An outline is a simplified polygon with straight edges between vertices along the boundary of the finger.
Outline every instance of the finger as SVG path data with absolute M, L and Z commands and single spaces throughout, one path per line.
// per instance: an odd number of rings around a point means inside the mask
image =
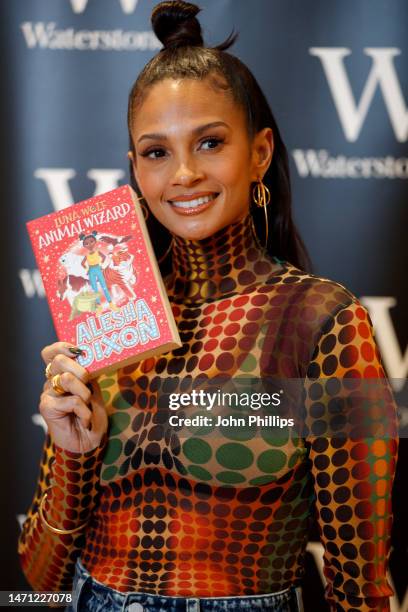
M 80 380 L 76 376 L 70 372 L 62 372 L 59 376 L 59 383 L 62 388 L 68 393 L 75 396 L 79 396 L 85 403 L 89 403 L 91 396 L 91 390 Z M 51 389 L 49 391 L 50 394 L 56 397 L 61 397 L 52 387 L 52 378 L 50 381 L 51 385 Z
M 88 429 L 92 421 L 92 412 L 80 397 L 76 396 L 58 396 L 58 398 L 48 393 L 42 393 L 39 409 L 43 417 L 47 421 L 53 421 L 65 418 L 68 414 L 73 414 L 78 417 L 83 427 Z
M 89 374 L 85 368 L 83 367 L 76 361 L 62 353 L 58 353 L 51 361 L 49 376 L 54 376 L 57 374 L 61 374 L 64 372 L 68 372 L 72 374 L 83 382 L 87 383 L 89 379 Z
M 52 361 L 55 356 L 60 353 L 65 355 L 71 359 L 71 360 L 78 356 L 78 353 L 73 353 L 71 349 L 78 349 L 67 342 L 56 342 L 52 344 L 45 347 L 41 352 L 41 356 L 46 365 L 47 364 Z

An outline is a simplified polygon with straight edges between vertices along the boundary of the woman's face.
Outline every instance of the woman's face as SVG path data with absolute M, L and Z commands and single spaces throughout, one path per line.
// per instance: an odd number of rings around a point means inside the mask
M 133 119 L 132 136 L 136 154 L 129 153 L 138 185 L 153 214 L 170 232 L 187 239 L 198 240 L 206 238 L 226 226 L 243 218 L 248 212 L 251 188 L 251 184 L 264 175 L 271 160 L 273 148 L 272 131 L 267 127 L 250 141 L 248 134 L 244 112 L 227 93 L 215 89 L 207 80 L 179 79 L 167 79 L 153 85 Z

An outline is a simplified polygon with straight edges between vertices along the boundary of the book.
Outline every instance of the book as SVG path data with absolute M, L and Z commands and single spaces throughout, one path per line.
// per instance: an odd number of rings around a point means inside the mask
M 53 319 L 58 339 L 80 348 L 83 352 L 76 360 L 89 371 L 92 378 L 104 373 L 181 346 L 180 338 L 152 246 L 138 197 L 128 184 L 111 191 L 77 203 L 59 211 L 28 222 L 27 227 Z

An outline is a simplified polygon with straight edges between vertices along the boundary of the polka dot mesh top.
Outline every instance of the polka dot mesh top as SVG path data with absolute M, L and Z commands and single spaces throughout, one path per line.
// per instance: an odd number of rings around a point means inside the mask
M 391 490 L 397 452 L 395 407 L 366 310 L 350 292 L 337 283 L 302 272 L 290 264 L 264 256 L 255 243 L 249 217 L 200 242 L 190 242 L 176 237 L 173 249 L 173 275 L 165 280 L 183 346 L 162 356 L 151 358 L 98 379 L 109 416 L 109 430 L 98 448 L 83 454 L 62 449 L 46 437 L 37 489 L 19 540 L 19 553 L 26 578 L 37 590 L 70 590 L 77 556 L 95 579 L 118 591 L 201 597 L 247 595 L 276 592 L 301 581 L 303 557 L 311 520 L 316 514 L 324 547 L 324 573 L 327 581 L 326 596 L 332 610 L 389 610 L 389 596 L 394 594 L 385 577 L 391 525 Z M 186 392 L 217 379 L 217 386 L 239 380 L 302 381 L 295 401 L 283 403 L 283 410 L 293 410 L 300 428 L 262 429 L 170 427 L 169 393 Z M 68 530 L 88 520 L 86 530 L 72 535 L 57 535 L 44 528 L 37 510 L 45 490 L 49 495 L 44 509 L 52 524 Z M 192 417 L 198 410 L 193 406 L 182 407 L 176 415 Z M 361 393 L 362 380 L 377 383 L 367 392 Z M 387 417 L 385 428 L 379 415 Z

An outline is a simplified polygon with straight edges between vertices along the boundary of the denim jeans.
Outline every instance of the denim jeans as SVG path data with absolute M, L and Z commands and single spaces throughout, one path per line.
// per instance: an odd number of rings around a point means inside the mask
M 123 593 L 110 588 L 93 579 L 78 558 L 76 566 L 73 588 L 73 597 L 72 604 L 66 608 L 64 612 L 210 612 L 247 611 L 262 610 L 272 612 L 303 612 L 300 590 L 293 587 L 287 590 L 276 593 L 259 595 L 199 598 L 191 597 L 153 595 L 146 593 L 135 592 Z
M 112 299 L 106 283 L 102 268 L 98 265 L 92 265 L 94 266 L 89 266 L 88 275 L 91 286 L 94 292 L 98 293 L 98 281 L 100 285 L 108 302 L 110 302 L 113 300 Z M 100 301 L 98 298 L 97 302 L 100 303 Z

